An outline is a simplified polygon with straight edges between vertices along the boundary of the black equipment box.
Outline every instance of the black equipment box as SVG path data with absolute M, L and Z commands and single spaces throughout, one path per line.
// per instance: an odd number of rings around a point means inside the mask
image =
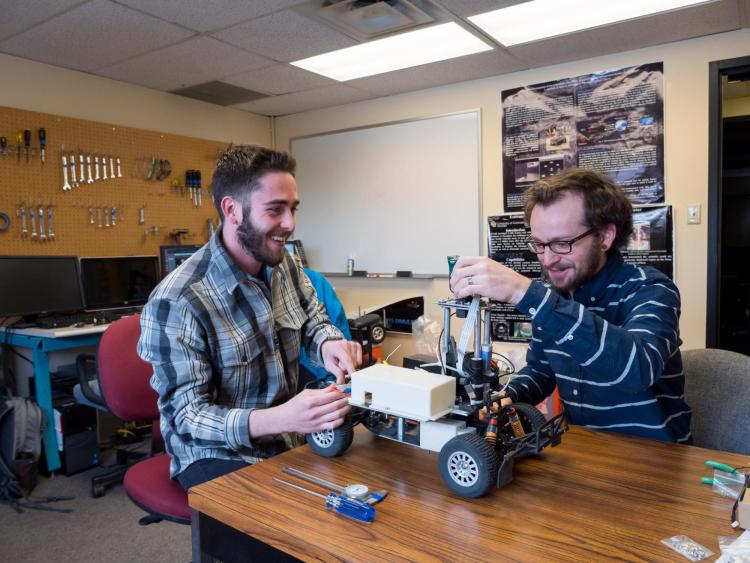
M 60 472 L 64 475 L 70 475 L 99 465 L 99 453 L 97 437 L 97 423 L 96 410 L 91 407 L 77 403 L 72 396 L 62 394 L 53 398 L 55 432 L 58 443 L 58 448 L 63 447 L 60 451 L 61 465 Z

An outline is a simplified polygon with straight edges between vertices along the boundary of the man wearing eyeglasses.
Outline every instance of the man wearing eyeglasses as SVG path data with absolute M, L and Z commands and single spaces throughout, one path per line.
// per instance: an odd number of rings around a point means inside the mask
M 532 280 L 486 257 L 461 257 L 453 270 L 450 284 L 456 297 L 482 296 L 511 304 L 532 318 L 532 337 L 526 356 L 527 364 L 509 385 L 505 402 L 516 401 L 538 404 L 557 388 L 572 423 L 656 439 L 690 443 L 690 409 L 685 402 L 679 333 L 680 298 L 678 289 L 668 277 L 653 268 L 626 265 L 618 249 L 626 245 L 633 229 L 631 204 L 625 193 L 603 174 L 583 169 L 571 169 L 538 182 L 526 191 L 525 218 L 532 232 L 527 244 L 541 262 L 543 280 Z

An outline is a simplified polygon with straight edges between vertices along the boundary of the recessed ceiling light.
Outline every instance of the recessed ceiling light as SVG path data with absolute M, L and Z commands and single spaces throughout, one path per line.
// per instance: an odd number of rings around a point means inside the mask
M 300 60 L 291 62 L 295 66 L 340 81 L 344 81 L 383 73 L 490 50 L 492 47 L 454 22 L 450 22 L 369 42 Z
M 708 3 L 716 0 L 608 0 L 534 0 L 473 16 L 468 19 L 505 46 L 511 46 L 566 34 L 585 29 L 592 28 L 663 12 L 680 9 L 688 6 Z

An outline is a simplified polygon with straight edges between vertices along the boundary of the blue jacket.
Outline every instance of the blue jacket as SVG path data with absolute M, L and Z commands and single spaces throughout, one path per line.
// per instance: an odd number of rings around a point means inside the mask
M 603 269 L 589 282 L 574 292 L 573 299 L 563 297 L 541 281 L 534 281 L 516 309 L 532 317 L 532 339 L 527 352 L 527 364 L 509 386 L 509 394 L 514 400 L 536 404 L 552 393 L 556 384 L 572 423 L 586 426 L 656 439 L 690 443 L 690 409 L 684 401 L 684 377 L 679 346 L 681 342 L 679 335 L 680 295 L 674 283 L 665 275 L 650 267 L 636 267 L 624 263 L 620 253 L 610 255 Z
M 324 305 L 325 311 L 331 321 L 343 334 L 346 340 L 352 340 L 347 318 L 343 306 L 337 296 L 333 287 L 323 275 L 316 271 L 308 269 L 303 269 L 312 284 L 316 292 L 318 300 Z M 326 376 L 328 372 L 324 368 L 313 365 L 309 358 L 305 349 L 303 348 L 300 353 L 300 375 L 303 382 L 309 381 L 310 377 L 316 379 L 320 379 Z

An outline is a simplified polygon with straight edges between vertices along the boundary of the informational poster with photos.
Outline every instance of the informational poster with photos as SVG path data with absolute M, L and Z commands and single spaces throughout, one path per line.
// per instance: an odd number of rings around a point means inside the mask
M 663 63 L 656 62 L 632 67 L 612 69 L 582 76 L 501 91 L 504 208 L 507 212 L 522 210 L 522 192 L 533 183 L 571 167 L 589 168 L 605 173 L 627 192 L 634 204 L 664 203 L 663 92 Z
M 621 249 L 624 261 L 633 265 L 654 267 L 673 279 L 674 275 L 674 245 L 673 214 L 671 205 L 634 206 L 633 219 L 633 232 L 626 248 Z M 523 213 L 510 213 L 501 215 L 488 217 L 488 253 L 489 257 L 532 279 L 542 279 L 541 266 L 535 254 L 529 250 L 526 243 L 530 235 L 530 230 L 525 224 Z M 531 337 L 531 318 L 517 311 L 512 305 L 502 303 L 494 303 L 491 314 L 491 333 L 493 340 L 505 342 L 528 342 Z
M 539 279 L 542 275 L 541 267 L 536 255 L 527 247 L 527 242 L 530 232 L 525 223 L 523 213 L 512 213 L 488 217 L 488 257 L 532 279 Z M 498 302 L 493 304 L 491 315 L 491 336 L 494 341 L 509 342 L 528 342 L 531 337 L 531 318 L 517 311 L 513 305 Z
M 673 211 L 671 205 L 650 205 L 648 206 L 635 206 L 633 214 L 633 233 L 627 246 L 622 252 L 625 262 L 639 266 L 650 266 L 662 272 L 670 278 L 674 280 L 674 242 Z

